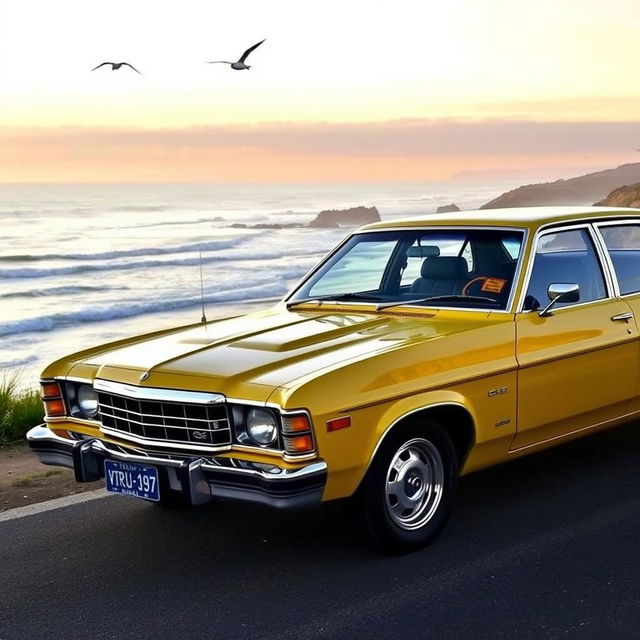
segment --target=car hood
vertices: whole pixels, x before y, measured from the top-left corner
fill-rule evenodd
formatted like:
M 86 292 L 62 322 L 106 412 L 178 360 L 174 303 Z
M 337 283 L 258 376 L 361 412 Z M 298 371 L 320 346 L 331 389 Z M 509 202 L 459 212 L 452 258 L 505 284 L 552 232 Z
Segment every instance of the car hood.
M 83 354 L 69 372 L 71 376 L 89 374 L 107 379 L 151 386 L 215 390 L 231 397 L 249 397 L 264 402 L 275 388 L 293 383 L 299 379 L 321 374 L 324 370 L 381 353 L 404 348 L 415 343 L 433 340 L 467 329 L 474 321 L 468 318 L 477 314 L 454 312 L 444 319 L 441 311 L 417 310 L 414 314 L 393 309 L 383 313 L 327 305 L 327 309 L 288 310 L 282 304 L 272 309 L 243 316 L 180 328 L 157 336 L 136 338 L 126 343 L 99 348 Z

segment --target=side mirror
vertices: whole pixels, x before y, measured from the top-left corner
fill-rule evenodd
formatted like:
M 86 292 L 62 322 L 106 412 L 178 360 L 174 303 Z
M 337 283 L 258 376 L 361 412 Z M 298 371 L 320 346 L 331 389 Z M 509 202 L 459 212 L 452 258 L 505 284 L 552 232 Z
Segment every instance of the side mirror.
M 554 305 L 559 302 L 578 302 L 580 299 L 580 292 L 579 285 L 575 283 L 555 283 L 549 285 L 547 292 L 548 297 L 550 301 L 548 305 L 539 313 L 539 317 L 545 317 L 551 315 L 551 310 Z

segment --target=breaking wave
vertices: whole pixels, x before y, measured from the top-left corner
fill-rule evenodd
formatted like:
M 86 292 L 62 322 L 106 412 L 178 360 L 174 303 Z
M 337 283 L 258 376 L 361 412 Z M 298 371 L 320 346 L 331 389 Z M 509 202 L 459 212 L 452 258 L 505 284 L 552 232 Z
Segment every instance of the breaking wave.
M 116 271 L 164 267 L 197 266 L 200 262 L 199 254 L 192 257 L 164 260 L 145 260 L 125 262 L 114 262 L 102 264 L 81 264 L 57 267 L 31 267 L 0 269 L 0 279 L 27 278 L 39 278 L 91 272 Z M 287 251 L 283 250 L 255 252 L 244 256 L 234 255 L 211 255 L 202 257 L 202 264 L 208 264 L 220 262 L 236 262 L 239 269 L 245 263 L 249 263 L 257 261 L 276 260 L 286 257 L 301 257 L 312 258 L 323 253 L 315 253 L 305 250 Z
M 0 336 L 49 331 L 59 327 L 91 322 L 97 322 L 114 319 L 131 317 L 151 313 L 156 313 L 193 307 L 201 304 L 201 298 L 196 296 L 137 302 L 124 302 L 81 309 L 76 311 L 7 322 L 0 324 Z M 282 296 L 286 291 L 286 284 L 277 282 L 258 285 L 241 289 L 232 289 L 206 294 L 204 298 L 205 304 L 217 302 L 246 302 L 268 298 L 274 298 Z
M 75 286 L 61 286 L 46 288 L 41 288 L 0 294 L 0 298 L 42 297 L 49 297 L 71 295 L 78 295 L 91 292 L 101 292 L 119 290 L 126 290 L 130 287 L 122 286 L 118 286 L 114 287 L 106 285 L 77 285 Z
M 180 245 L 160 247 L 143 247 L 132 249 L 115 250 L 103 252 L 71 253 L 55 253 L 35 255 L 19 254 L 4 256 L 0 256 L 0 262 L 27 262 L 50 260 L 78 260 L 89 261 L 106 260 L 127 257 L 139 257 L 203 251 L 212 251 L 236 247 L 246 241 L 247 238 L 235 238 L 226 240 L 190 243 Z

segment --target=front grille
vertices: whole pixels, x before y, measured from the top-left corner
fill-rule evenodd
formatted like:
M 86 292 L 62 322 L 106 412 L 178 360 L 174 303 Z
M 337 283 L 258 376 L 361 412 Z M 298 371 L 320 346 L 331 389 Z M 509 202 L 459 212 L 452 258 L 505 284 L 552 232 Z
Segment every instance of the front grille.
M 231 444 L 231 429 L 225 403 L 209 404 L 198 404 L 141 399 L 137 399 L 97 390 L 99 405 L 99 417 L 105 432 L 113 432 L 129 439 L 154 441 L 164 443 L 188 444 L 201 447 L 222 446 Z

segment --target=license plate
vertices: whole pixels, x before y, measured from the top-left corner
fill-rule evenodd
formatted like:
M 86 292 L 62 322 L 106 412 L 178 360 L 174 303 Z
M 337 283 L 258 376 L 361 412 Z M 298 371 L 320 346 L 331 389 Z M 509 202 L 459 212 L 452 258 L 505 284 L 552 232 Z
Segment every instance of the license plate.
M 160 499 L 157 468 L 140 464 L 106 460 L 104 462 L 106 486 L 107 491 L 156 501 Z

